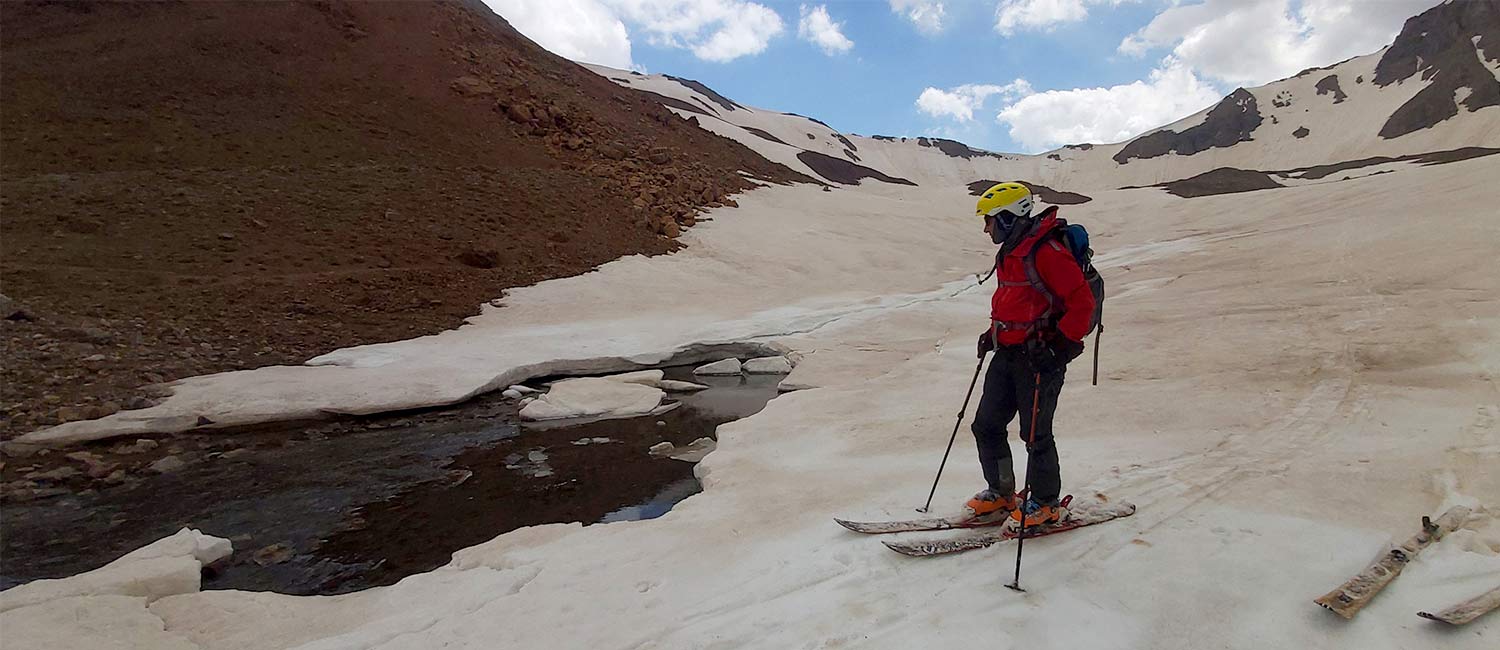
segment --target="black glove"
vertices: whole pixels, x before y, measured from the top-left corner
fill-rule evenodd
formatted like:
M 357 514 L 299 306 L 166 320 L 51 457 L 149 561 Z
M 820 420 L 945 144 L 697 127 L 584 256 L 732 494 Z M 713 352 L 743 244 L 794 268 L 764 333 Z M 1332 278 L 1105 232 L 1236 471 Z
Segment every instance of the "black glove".
M 1064 367 L 1070 362 L 1082 354 L 1085 346 L 1080 342 L 1073 341 L 1063 336 L 1056 336 L 1048 339 L 1035 338 L 1027 340 L 1026 347 L 1026 355 L 1032 366 L 1038 373 L 1049 374 Z
M 1059 336 L 1051 342 L 1051 346 L 1061 360 L 1063 364 L 1067 364 L 1083 354 L 1085 347 L 1083 343 L 1071 340 L 1063 336 Z
M 987 329 L 979 336 L 977 347 L 978 358 L 983 359 L 987 353 L 994 349 L 994 339 L 991 330 Z

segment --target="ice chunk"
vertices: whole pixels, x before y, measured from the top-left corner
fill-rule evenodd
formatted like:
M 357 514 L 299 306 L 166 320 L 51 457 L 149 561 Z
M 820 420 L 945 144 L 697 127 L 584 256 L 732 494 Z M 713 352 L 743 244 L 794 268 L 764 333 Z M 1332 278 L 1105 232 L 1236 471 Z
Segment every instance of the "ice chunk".
M 812 385 L 788 380 L 784 380 L 778 383 L 777 390 L 783 393 L 809 389 L 817 387 Z
M 532 449 L 524 456 L 518 453 L 512 453 L 505 458 L 505 469 L 520 471 L 523 475 L 533 478 L 540 478 L 553 475 L 554 471 L 547 462 L 549 457 L 544 449 Z
M 709 386 L 692 382 L 672 380 L 662 380 L 657 386 L 665 391 L 674 392 L 693 392 L 707 389 Z
M 659 406 L 665 394 L 660 389 L 635 383 L 627 383 L 601 378 L 580 378 L 556 382 L 549 392 L 526 404 L 520 411 L 521 419 L 533 421 L 586 417 L 626 417 L 650 413 Z
M 649 448 L 649 453 L 654 456 L 667 456 L 677 452 L 674 444 L 670 442 L 662 442 L 654 445 Z
M 744 363 L 743 368 L 746 373 L 753 374 L 789 374 L 793 368 L 791 363 L 785 356 L 774 356 L 751 359 Z
M 678 449 L 669 456 L 673 459 L 693 463 L 701 461 L 706 455 L 714 450 L 716 446 L 716 441 L 706 436 L 692 441 L 688 446 Z
M 168 596 L 199 591 L 201 568 L 226 557 L 233 551 L 230 540 L 205 535 L 195 529 L 183 528 L 178 533 L 131 552 L 98 569 L 67 578 L 34 581 L 0 593 L 0 612 L 74 596 L 117 595 L 144 597 L 149 601 Z
M 738 375 L 742 373 L 742 369 L 740 361 L 735 358 L 730 358 L 700 366 L 694 370 L 692 374 L 709 376 L 722 375 Z
M 604 377 L 606 379 L 618 382 L 639 384 L 659 388 L 664 374 L 662 370 L 644 370 L 635 372 L 626 373 Z

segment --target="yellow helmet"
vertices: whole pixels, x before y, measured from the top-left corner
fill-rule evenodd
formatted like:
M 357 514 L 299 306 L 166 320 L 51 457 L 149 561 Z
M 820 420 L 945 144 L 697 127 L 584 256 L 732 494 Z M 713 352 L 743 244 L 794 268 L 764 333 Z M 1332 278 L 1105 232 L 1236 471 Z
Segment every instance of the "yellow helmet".
M 983 193 L 976 206 L 976 216 L 985 217 L 998 216 L 1001 212 L 1009 213 L 1011 217 L 1018 218 L 1030 217 L 1033 205 L 1032 192 L 1023 184 L 1015 182 L 1002 182 L 992 186 Z

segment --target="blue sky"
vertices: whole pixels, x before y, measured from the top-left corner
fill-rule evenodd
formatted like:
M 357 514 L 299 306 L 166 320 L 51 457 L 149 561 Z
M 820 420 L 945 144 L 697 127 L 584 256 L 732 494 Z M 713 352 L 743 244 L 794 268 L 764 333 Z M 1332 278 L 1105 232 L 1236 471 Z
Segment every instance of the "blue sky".
M 924 135 L 947 128 L 971 145 L 1000 151 L 1020 148 L 994 120 L 980 116 L 962 127 L 920 112 L 914 102 L 926 87 L 949 88 L 968 83 L 1007 83 L 1025 77 L 1036 90 L 1125 83 L 1147 76 L 1154 62 L 1141 58 L 1116 56 L 1114 47 L 1155 15 L 1143 5 L 1128 5 L 1099 12 L 1098 19 L 1064 25 L 1049 32 L 1018 33 L 1006 38 L 993 30 L 994 8 L 970 1 L 949 8 L 946 13 L 953 25 L 937 36 L 924 35 L 881 2 L 830 2 L 827 9 L 854 45 L 848 53 L 830 56 L 792 33 L 784 33 L 762 54 L 722 63 L 701 60 L 688 50 L 643 44 L 635 49 L 635 60 L 648 70 L 698 79 L 726 96 L 748 104 L 814 116 L 839 130 L 869 135 Z M 799 3 L 765 3 L 788 17 L 797 15 Z
M 1235 87 L 1257 85 L 1382 47 L 1396 34 L 1405 18 L 1435 4 L 1437 0 L 856 0 L 816 2 L 765 0 L 484 0 L 523 33 L 558 54 L 577 60 L 693 78 L 744 104 L 813 116 L 842 131 L 864 134 L 945 136 L 991 150 L 1035 152 L 1067 143 L 1119 141 L 1204 108 Z

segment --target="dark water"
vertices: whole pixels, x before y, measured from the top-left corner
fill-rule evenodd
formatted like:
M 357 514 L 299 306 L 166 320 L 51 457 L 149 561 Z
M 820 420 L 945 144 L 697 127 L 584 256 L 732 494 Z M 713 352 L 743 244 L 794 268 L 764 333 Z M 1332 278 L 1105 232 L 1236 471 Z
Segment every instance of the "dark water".
M 251 432 L 196 436 L 173 443 L 208 451 L 185 469 L 112 488 L 5 506 L 0 515 L 0 587 L 89 570 L 186 526 L 234 541 L 235 555 L 203 581 L 206 589 L 270 590 L 296 594 L 335 594 L 385 584 L 447 564 L 451 553 L 520 527 L 557 522 L 603 523 L 657 517 L 700 489 L 690 463 L 648 455 L 647 448 L 663 440 L 682 446 L 713 433 L 718 425 L 756 413 L 775 395 L 779 376 L 692 378 L 687 368 L 673 368 L 667 377 L 709 384 L 711 389 L 693 394 L 668 394 L 683 405 L 662 415 L 542 429 L 519 425 L 514 403 L 494 396 L 447 409 Z

